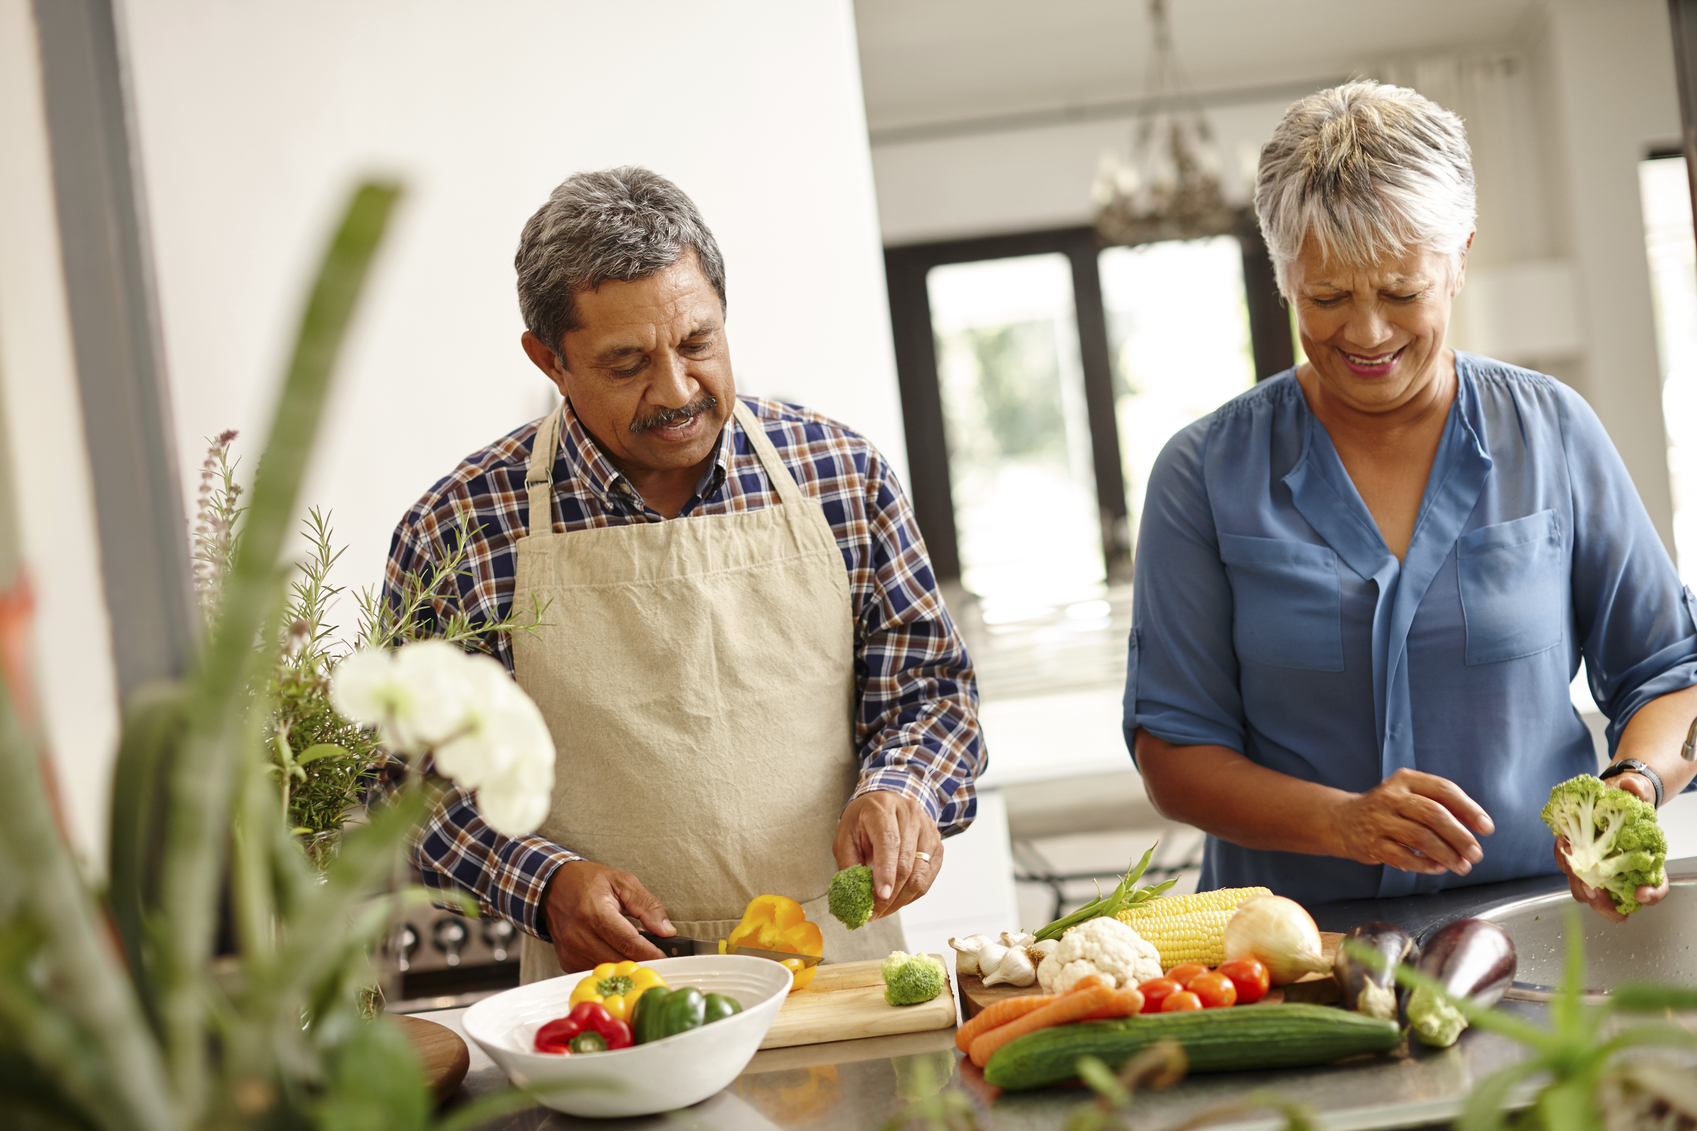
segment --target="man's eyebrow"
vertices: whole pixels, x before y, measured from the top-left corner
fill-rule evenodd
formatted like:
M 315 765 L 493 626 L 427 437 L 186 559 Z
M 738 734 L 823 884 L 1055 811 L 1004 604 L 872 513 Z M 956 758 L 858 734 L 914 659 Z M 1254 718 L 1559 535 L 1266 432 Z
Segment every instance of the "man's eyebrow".
M 685 340 L 693 339 L 707 336 L 718 331 L 721 327 L 719 322 L 711 320 L 699 324 L 686 336 Z
M 609 365 L 634 355 L 645 353 L 646 351 L 636 345 L 622 345 L 608 348 L 595 356 L 594 363 L 598 365 Z

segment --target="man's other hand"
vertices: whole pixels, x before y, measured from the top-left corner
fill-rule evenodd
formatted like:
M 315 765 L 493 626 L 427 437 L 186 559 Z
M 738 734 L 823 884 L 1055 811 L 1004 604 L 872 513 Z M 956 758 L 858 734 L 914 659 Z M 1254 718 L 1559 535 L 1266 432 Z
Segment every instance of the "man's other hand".
M 832 848 L 839 870 L 861 864 L 870 864 L 873 874 L 874 918 L 886 916 L 926 894 L 940 870 L 943 857 L 942 839 L 935 823 L 920 803 L 902 794 L 883 790 L 866 793 L 852 800 L 843 812 Z
M 550 879 L 545 897 L 545 912 L 556 955 L 563 972 L 586 970 L 606 961 L 663 959 L 663 953 L 638 934 L 625 915 L 636 917 L 650 933 L 666 937 L 676 933 L 660 903 L 633 874 L 583 859 L 562 864 Z

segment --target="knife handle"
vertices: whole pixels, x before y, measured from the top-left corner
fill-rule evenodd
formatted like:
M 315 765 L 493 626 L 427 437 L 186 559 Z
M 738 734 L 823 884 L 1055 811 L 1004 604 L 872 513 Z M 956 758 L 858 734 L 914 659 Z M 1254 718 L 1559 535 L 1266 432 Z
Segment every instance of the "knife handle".
M 692 956 L 696 953 L 693 944 L 694 940 L 685 939 L 678 936 L 668 937 L 659 936 L 638 927 L 638 934 L 662 952 L 663 956 L 668 958 Z

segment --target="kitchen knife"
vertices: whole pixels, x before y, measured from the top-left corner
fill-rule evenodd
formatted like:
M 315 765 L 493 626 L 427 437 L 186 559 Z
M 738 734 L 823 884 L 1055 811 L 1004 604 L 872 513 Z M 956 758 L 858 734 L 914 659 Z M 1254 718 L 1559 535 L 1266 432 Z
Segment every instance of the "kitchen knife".
M 662 952 L 665 957 L 680 957 L 700 954 L 715 955 L 720 954 L 719 941 L 695 939 L 677 935 L 666 937 L 659 936 L 638 927 L 638 933 Z M 727 946 L 725 953 L 764 958 L 780 962 L 800 959 L 803 969 L 813 967 L 821 962 L 821 956 L 805 955 L 774 951 L 744 946 Z

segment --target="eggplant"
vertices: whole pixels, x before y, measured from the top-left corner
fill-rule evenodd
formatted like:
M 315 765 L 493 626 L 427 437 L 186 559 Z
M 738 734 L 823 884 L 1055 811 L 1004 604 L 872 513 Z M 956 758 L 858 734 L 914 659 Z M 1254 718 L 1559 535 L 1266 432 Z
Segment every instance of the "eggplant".
M 1376 921 L 1356 927 L 1345 936 L 1333 966 L 1333 978 L 1341 989 L 1344 1008 L 1377 1018 L 1388 1020 L 1394 1019 L 1398 1011 L 1398 996 L 1394 971 L 1399 964 L 1418 962 L 1421 950 L 1412 937 L 1392 924 Z M 1352 942 L 1371 948 L 1374 957 L 1364 959 L 1352 954 L 1348 944 Z
M 1511 938 L 1501 927 L 1481 919 L 1469 918 L 1448 923 L 1429 938 L 1416 970 L 1437 981 L 1451 997 L 1466 999 L 1479 1006 L 1488 1007 L 1500 1000 L 1514 979 L 1517 965 L 1516 951 Z M 1449 1000 L 1417 988 L 1406 998 L 1405 1019 L 1424 1044 L 1439 1048 L 1452 1046 L 1467 1025 L 1466 1019 Z

